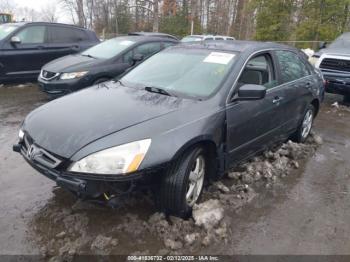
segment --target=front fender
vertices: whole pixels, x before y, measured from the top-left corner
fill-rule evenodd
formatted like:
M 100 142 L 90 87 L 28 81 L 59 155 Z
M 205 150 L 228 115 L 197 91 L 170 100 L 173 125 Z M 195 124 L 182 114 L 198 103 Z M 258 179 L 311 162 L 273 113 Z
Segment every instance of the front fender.
M 225 110 L 220 110 L 205 116 L 198 117 L 194 120 L 184 123 L 182 122 L 181 117 L 174 118 L 166 115 L 161 119 L 157 119 L 157 125 L 152 121 L 147 121 L 123 130 L 103 138 L 88 145 L 75 154 L 71 160 L 76 161 L 90 154 L 112 146 L 119 145 L 134 141 L 150 138 L 152 139 L 151 145 L 139 169 L 139 170 L 146 169 L 165 164 L 170 162 L 177 157 L 194 144 L 204 141 L 209 141 L 215 144 L 218 149 L 224 140 L 225 131 L 224 127 L 225 121 Z

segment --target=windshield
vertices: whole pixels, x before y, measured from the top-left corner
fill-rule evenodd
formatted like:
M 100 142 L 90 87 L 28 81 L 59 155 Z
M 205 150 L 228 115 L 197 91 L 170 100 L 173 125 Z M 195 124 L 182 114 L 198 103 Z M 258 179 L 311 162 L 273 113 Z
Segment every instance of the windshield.
M 4 39 L 6 37 L 12 32 L 19 27 L 15 25 L 0 25 L 0 40 Z
M 198 37 L 194 36 L 187 36 L 189 37 L 185 37 L 180 41 L 183 42 L 187 42 L 202 41 L 203 39 L 204 38 L 197 36 Z
M 81 53 L 83 55 L 94 57 L 94 58 L 109 59 L 117 55 L 135 43 L 135 42 L 125 38 L 114 38 L 101 43 Z
M 337 38 L 334 42 L 329 45 L 329 48 L 350 48 L 350 33 L 346 33 Z
M 212 94 L 225 78 L 235 60 L 236 53 L 214 52 L 209 50 L 173 48 L 175 49 L 166 50 L 155 55 L 148 59 L 122 78 L 122 82 L 129 86 L 160 88 L 172 94 L 176 94 L 193 97 L 207 97 Z

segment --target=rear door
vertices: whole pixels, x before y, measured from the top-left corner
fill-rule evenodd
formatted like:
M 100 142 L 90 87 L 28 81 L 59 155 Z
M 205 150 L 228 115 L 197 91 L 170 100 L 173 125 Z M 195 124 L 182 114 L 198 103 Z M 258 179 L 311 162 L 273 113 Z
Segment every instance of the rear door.
M 84 50 L 92 45 L 91 44 L 88 36 L 84 30 L 77 28 L 65 26 L 55 25 L 49 25 L 48 28 L 49 49 L 49 53 L 48 62 L 57 58 L 71 54 L 74 54 Z
M 235 92 L 232 100 L 227 107 L 226 113 L 227 115 L 227 135 L 228 167 L 232 166 L 238 161 L 250 156 L 257 152 L 267 147 L 277 139 L 280 135 L 284 115 L 280 100 L 285 96 L 284 90 L 278 87 L 277 74 L 277 67 L 273 55 L 269 52 L 265 52 L 255 56 L 247 62 L 241 74 L 235 87 Z M 267 93 L 264 99 L 253 101 L 235 101 L 237 89 L 244 84 L 251 84 L 262 85 L 267 88 Z
M 314 83 L 312 75 L 309 69 L 302 59 L 300 58 L 298 54 L 288 50 L 275 51 L 276 58 L 280 69 L 280 80 L 281 88 L 285 89 L 285 94 L 283 104 L 285 109 L 284 126 L 285 132 L 289 133 L 295 130 L 304 114 L 304 112 L 312 97 L 311 89 L 315 83 Z
M 47 55 L 47 29 L 45 25 L 28 25 L 19 31 L 11 37 L 18 37 L 21 42 L 19 43 L 11 43 L 9 38 L 3 47 L 2 58 L 2 62 L 5 66 L 4 69 L 6 77 L 15 78 L 32 78 L 37 77 L 43 64 L 45 64 Z

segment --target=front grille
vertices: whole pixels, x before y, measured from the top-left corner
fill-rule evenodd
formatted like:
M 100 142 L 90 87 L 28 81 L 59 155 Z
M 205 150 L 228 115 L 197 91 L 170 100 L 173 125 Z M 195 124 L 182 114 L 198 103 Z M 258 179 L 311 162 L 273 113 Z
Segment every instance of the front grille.
M 350 61 L 348 60 L 339 59 L 331 58 L 324 58 L 321 63 L 320 66 L 321 69 L 326 69 L 339 71 L 350 72 Z
M 50 80 L 58 76 L 59 74 L 60 73 L 49 72 L 51 71 L 42 70 L 41 73 L 41 77 L 46 80 Z
M 24 137 L 24 141 L 22 149 L 23 149 L 23 154 L 31 161 L 39 163 L 44 166 L 53 169 L 55 168 L 62 163 L 62 161 L 45 150 L 35 144 L 31 138 L 29 136 L 25 135 Z

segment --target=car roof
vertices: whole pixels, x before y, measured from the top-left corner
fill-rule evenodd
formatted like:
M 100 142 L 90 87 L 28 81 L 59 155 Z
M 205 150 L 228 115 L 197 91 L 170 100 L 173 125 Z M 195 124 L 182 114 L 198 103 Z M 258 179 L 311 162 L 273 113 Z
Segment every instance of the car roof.
M 56 25 L 70 27 L 78 28 L 79 29 L 91 31 L 92 30 L 86 29 L 86 28 L 71 24 L 60 23 L 46 22 L 19 22 L 15 23 L 8 23 L 8 24 L 21 26 L 28 25 Z
M 231 38 L 235 38 L 231 36 L 219 35 L 212 35 L 208 34 L 210 35 L 188 35 L 184 37 L 218 37 Z
M 243 52 L 247 51 L 251 52 L 268 49 L 280 49 L 299 50 L 295 48 L 285 45 L 272 42 L 245 41 L 238 40 L 234 41 L 218 41 L 198 42 L 194 42 L 182 43 L 174 48 L 182 48 L 205 49 L 221 51 L 236 52 Z
M 188 35 L 183 38 L 188 37 L 214 37 L 214 35 Z
M 170 34 L 155 32 L 132 32 L 127 35 L 136 35 L 141 36 L 158 37 L 162 37 L 171 38 L 175 40 L 178 40 L 178 38 Z
M 228 38 L 235 38 L 231 36 L 220 35 L 216 35 L 213 37 L 217 37 Z
M 126 40 L 130 40 L 138 43 L 143 42 L 149 42 L 164 41 L 168 41 L 176 43 L 178 43 L 178 41 L 174 39 L 170 38 L 160 37 L 155 37 L 157 36 L 152 37 L 140 35 L 127 35 L 125 36 L 118 36 L 114 38 L 110 38 L 112 39 L 116 39 L 121 40 L 125 39 Z M 108 40 L 110 39 L 105 39 Z

